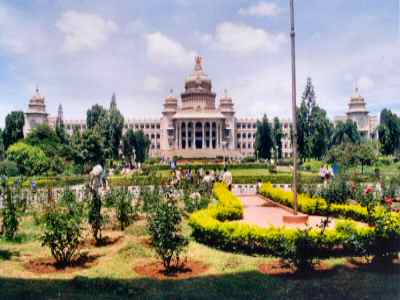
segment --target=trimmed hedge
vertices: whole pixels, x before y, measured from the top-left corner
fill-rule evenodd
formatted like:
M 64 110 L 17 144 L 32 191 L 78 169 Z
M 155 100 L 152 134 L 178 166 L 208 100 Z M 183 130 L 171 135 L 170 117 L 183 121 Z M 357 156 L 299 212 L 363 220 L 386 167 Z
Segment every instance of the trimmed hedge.
M 312 215 L 328 215 L 336 217 L 343 217 L 366 222 L 368 219 L 368 213 L 366 208 L 358 204 L 332 204 L 328 209 L 328 205 L 325 199 L 318 197 L 311 197 L 305 194 L 298 194 L 298 208 L 301 212 Z M 272 200 L 293 208 L 294 204 L 294 199 L 293 192 L 278 188 L 273 187 L 272 183 L 264 183 L 260 189 L 260 194 Z
M 238 184 L 245 184 L 256 183 L 257 180 L 261 180 L 261 182 L 270 182 L 274 184 L 291 184 L 293 180 L 291 173 L 277 173 L 273 174 L 260 176 L 233 176 L 233 183 Z M 322 181 L 319 175 L 309 174 L 301 174 L 300 179 L 300 184 L 310 184 L 321 183 Z
M 240 222 L 243 215 L 243 206 L 239 198 L 234 195 L 222 184 L 215 184 L 213 192 L 219 203 L 210 205 L 207 209 L 201 210 L 194 213 L 190 216 L 189 223 L 192 229 L 192 236 L 198 241 L 221 249 L 251 253 L 279 255 L 283 239 L 294 239 L 297 229 L 289 228 L 279 228 L 273 227 L 265 228 Z M 339 221 L 336 229 L 326 229 L 320 241 L 321 250 L 319 256 L 323 257 L 333 255 L 337 246 L 344 244 L 351 231 L 352 236 L 362 240 L 365 237 L 371 234 L 373 228 L 358 225 L 351 221 Z M 311 234 L 313 238 L 317 238 L 320 233 L 319 229 L 312 229 Z M 346 251 L 351 250 L 351 247 L 346 247 Z M 339 230 L 346 227 L 347 231 Z

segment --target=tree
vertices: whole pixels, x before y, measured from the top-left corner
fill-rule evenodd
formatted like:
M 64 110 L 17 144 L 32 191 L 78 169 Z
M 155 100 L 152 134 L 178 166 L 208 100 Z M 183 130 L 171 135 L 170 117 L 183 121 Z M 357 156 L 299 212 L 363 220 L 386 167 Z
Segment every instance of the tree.
M 119 150 L 123 129 L 124 123 L 124 119 L 122 115 L 118 109 L 117 108 L 115 100 L 115 94 L 114 94 L 110 105 L 109 114 L 109 124 L 108 122 L 109 128 L 109 132 L 108 134 L 109 138 L 109 142 L 111 149 L 111 157 L 115 159 L 117 159 L 119 154 Z
M 381 145 L 383 154 L 388 155 L 392 155 L 396 153 L 396 152 L 400 152 L 400 117 L 393 113 L 387 109 L 383 109 L 380 115 L 380 124 L 378 128 L 378 132 L 379 138 Z
M 103 126 L 107 124 L 102 123 L 107 119 L 107 110 L 102 107 L 101 105 L 95 104 L 87 111 L 86 122 L 87 129 L 93 129 L 97 126 L 98 127 L 105 127 Z
M 62 115 L 62 108 L 60 104 L 59 108 L 59 112 L 56 121 L 55 132 L 59 139 L 62 144 L 68 144 L 68 136 L 66 132 Z
M 356 149 L 355 153 L 353 153 L 354 156 L 356 161 L 361 164 L 362 170 L 362 175 L 364 171 L 364 166 L 369 166 L 373 164 L 377 159 L 377 154 L 375 150 L 375 149 L 371 143 L 364 142 L 357 146 Z
M 123 137 L 122 142 L 122 149 L 125 160 L 129 163 L 130 167 L 134 166 L 133 165 L 133 152 L 135 148 L 136 142 L 136 137 L 134 132 L 131 128 L 126 131 L 126 132 Z
M 7 151 L 8 147 L 23 138 L 23 130 L 25 122 L 24 113 L 21 111 L 14 111 L 12 112 L 6 116 L 4 132 L 3 133 L 4 146 Z
M 136 162 L 144 162 L 148 155 L 149 148 L 151 143 L 148 137 L 144 135 L 143 131 L 139 131 L 135 132 L 135 148 L 136 158 Z
M 333 130 L 333 126 L 327 116 L 326 111 L 322 109 L 318 106 L 314 106 L 314 107 L 311 113 L 311 124 L 313 124 L 312 133 L 310 140 L 310 155 L 312 158 L 321 159 L 326 153 L 329 147 L 330 142 L 330 138 L 332 134 Z
M 358 130 L 357 125 L 356 123 L 351 120 L 347 120 L 346 122 L 340 122 L 338 123 L 333 131 L 331 143 L 331 145 L 339 145 L 343 143 L 360 143 L 361 139 L 361 136 Z
M 332 131 L 332 124 L 328 118 L 325 110 L 319 107 L 316 103 L 316 98 L 314 88 L 312 84 L 311 78 L 308 78 L 306 86 L 302 97 L 302 101 L 297 113 L 298 120 L 297 129 L 298 136 L 297 140 L 298 144 L 299 155 L 301 159 L 312 158 L 321 159 L 325 154 L 328 148 Z
M 264 159 L 271 159 L 271 148 L 272 150 L 274 144 L 273 141 L 271 126 L 266 115 L 264 115 L 262 121 L 257 121 L 256 138 L 255 144 L 256 150 L 257 151 L 258 151 L 260 157 Z
M 82 156 L 82 161 L 86 164 L 88 168 L 90 168 L 98 164 L 103 165 L 104 167 L 105 157 L 103 147 L 102 139 L 97 131 L 93 130 L 86 130 L 81 137 L 81 142 L 80 146 L 78 150 Z
M 39 175 L 47 172 L 50 166 L 50 162 L 46 155 L 40 147 L 32 146 L 22 142 L 11 145 L 6 152 L 6 156 L 9 161 L 14 161 L 17 165 L 20 173 L 28 176 Z
M 274 147 L 275 159 L 281 159 L 282 157 L 282 139 L 284 136 L 282 125 L 279 120 L 279 118 L 275 117 L 273 123 L 273 134 Z
M 4 142 L 3 137 L 3 131 L 0 127 L 0 161 L 4 160 L 5 150 Z
M 27 144 L 41 148 L 45 153 L 47 155 L 53 157 L 58 155 L 60 151 L 60 140 L 58 136 L 55 131 L 46 124 L 40 124 L 30 131 L 28 135 L 25 140 Z

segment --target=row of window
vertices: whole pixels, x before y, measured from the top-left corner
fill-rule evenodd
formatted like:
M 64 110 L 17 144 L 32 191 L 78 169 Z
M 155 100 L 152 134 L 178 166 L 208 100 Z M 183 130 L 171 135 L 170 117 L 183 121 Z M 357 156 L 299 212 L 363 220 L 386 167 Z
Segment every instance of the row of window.
M 160 134 L 158 133 L 156 134 L 146 134 L 144 135 L 148 138 L 154 139 L 155 138 L 160 139 Z
M 152 124 L 147 123 L 145 124 L 126 124 L 124 125 L 125 129 L 129 129 L 127 128 L 134 129 L 132 128 L 137 129 L 160 129 L 160 125 L 158 122 L 157 124 L 151 123 Z
M 244 129 L 248 128 L 248 129 L 252 128 L 255 129 L 256 127 L 256 123 L 237 123 L 237 129 Z
M 241 143 L 243 144 L 238 143 L 237 146 L 237 148 L 246 149 L 253 149 L 253 147 L 251 143 L 246 143 L 248 144 L 244 143 Z
M 256 136 L 256 134 L 254 133 L 247 133 L 247 134 L 246 136 L 246 133 L 241 133 L 243 134 L 237 133 L 237 137 L 239 140 L 242 136 L 243 140 L 247 136 L 247 138 L 251 139 L 249 138 L 255 138 Z

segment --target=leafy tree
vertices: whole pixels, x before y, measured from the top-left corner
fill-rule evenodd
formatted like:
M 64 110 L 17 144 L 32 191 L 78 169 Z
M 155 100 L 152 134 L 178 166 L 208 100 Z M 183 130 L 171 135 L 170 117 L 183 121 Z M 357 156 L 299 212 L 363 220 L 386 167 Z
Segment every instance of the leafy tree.
M 388 155 L 392 155 L 396 153 L 396 152 L 400 152 L 400 117 L 393 113 L 387 109 L 383 109 L 380 115 L 380 124 L 378 128 L 378 132 L 379 138 L 382 148 L 383 154 Z
M 3 131 L 0 127 L 0 160 L 1 162 L 4 158 L 5 154 L 5 149 L 3 135 Z
M 58 136 L 55 131 L 46 124 L 40 124 L 30 131 L 28 135 L 25 140 L 26 143 L 30 145 L 39 147 L 44 151 L 46 155 L 53 157 L 58 155 L 60 151 L 60 140 Z
M 369 166 L 373 164 L 377 159 L 377 154 L 372 144 L 370 143 L 365 142 L 363 143 L 362 143 L 356 147 L 356 151 L 353 154 L 355 158 L 356 161 L 361 164 L 362 170 L 362 175 L 364 172 L 364 166 L 368 165 Z
M 68 144 L 68 136 L 66 132 L 64 122 L 62 116 L 62 115 L 60 112 L 62 109 L 61 104 L 59 108 L 59 112 L 59 113 L 56 120 L 55 132 L 59 139 L 62 144 Z
M 92 167 L 97 164 L 104 165 L 105 157 L 103 148 L 102 139 L 97 131 L 91 130 L 86 130 L 82 135 L 78 150 L 82 156 L 82 160 L 88 167 Z
M 356 163 L 356 159 L 354 155 L 356 151 L 357 147 L 357 145 L 352 143 L 343 143 L 338 145 L 334 146 L 329 150 L 325 156 L 325 161 L 329 163 L 333 163 L 335 162 L 342 166 L 347 168 L 348 167 L 352 166 Z
M 4 132 L 3 133 L 4 146 L 7 151 L 8 147 L 23 138 L 23 130 L 25 122 L 24 113 L 21 111 L 13 111 L 6 116 Z
M 111 152 L 112 158 L 117 159 L 119 154 L 119 150 L 123 129 L 124 123 L 124 119 L 122 115 L 118 109 L 117 108 L 115 100 L 115 95 L 113 95 L 109 111 L 109 143 L 111 148 Z
M 275 117 L 273 123 L 273 131 L 272 136 L 273 134 L 274 148 L 275 158 L 276 160 L 282 158 L 282 139 L 284 136 L 282 125 L 279 120 L 279 118 Z
M 136 162 L 140 162 L 143 163 L 147 157 L 150 145 L 151 142 L 150 142 L 149 138 L 144 135 L 143 131 L 139 131 L 135 132 L 135 148 L 136 158 Z
M 41 148 L 34 146 L 21 142 L 11 145 L 6 152 L 6 156 L 8 160 L 16 163 L 21 174 L 29 176 L 37 175 L 45 173 L 49 169 L 50 165 L 50 161 L 49 160 Z
M 340 122 L 338 123 L 333 131 L 331 143 L 331 145 L 339 145 L 343 143 L 359 143 L 361 140 L 361 136 L 358 130 L 357 125 L 356 123 L 351 120 L 347 120 L 346 122 Z
M 122 139 L 122 149 L 125 160 L 129 163 L 130 167 L 134 166 L 133 165 L 133 150 L 135 149 L 136 143 L 136 136 L 133 130 L 131 128 L 127 130 Z
M 102 127 L 105 125 L 103 121 L 107 119 L 107 110 L 102 107 L 101 105 L 95 104 L 87 111 L 86 118 L 86 123 L 87 129 L 93 129 L 96 127 Z
M 297 132 L 298 136 L 297 138 L 299 154 L 301 159 L 311 158 L 320 159 L 325 155 L 329 145 L 332 128 L 333 127 L 327 116 L 326 111 L 319 107 L 316 103 L 316 98 L 314 88 L 310 77 L 309 79 L 308 77 L 306 86 L 302 96 L 302 101 L 297 113 L 298 122 L 297 125 Z
M 271 126 L 266 115 L 264 115 L 262 121 L 257 121 L 256 138 L 255 145 L 256 151 L 258 151 L 260 157 L 264 159 L 271 159 L 271 149 L 272 149 L 274 145 Z

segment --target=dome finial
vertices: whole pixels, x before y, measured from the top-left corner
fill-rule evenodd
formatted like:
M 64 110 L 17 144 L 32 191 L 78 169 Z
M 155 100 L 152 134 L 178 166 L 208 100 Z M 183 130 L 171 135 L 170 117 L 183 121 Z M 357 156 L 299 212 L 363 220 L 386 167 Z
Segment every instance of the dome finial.
M 225 99 L 226 98 L 228 98 L 228 91 L 225 87 L 224 92 Z
M 37 83 L 36 85 L 36 89 L 35 90 L 38 95 L 39 92 L 39 87 Z
M 173 91 L 172 87 L 169 91 L 169 92 L 172 97 L 173 93 Z
M 200 56 L 195 56 L 195 71 L 201 71 L 202 69 L 202 62 L 203 58 Z

